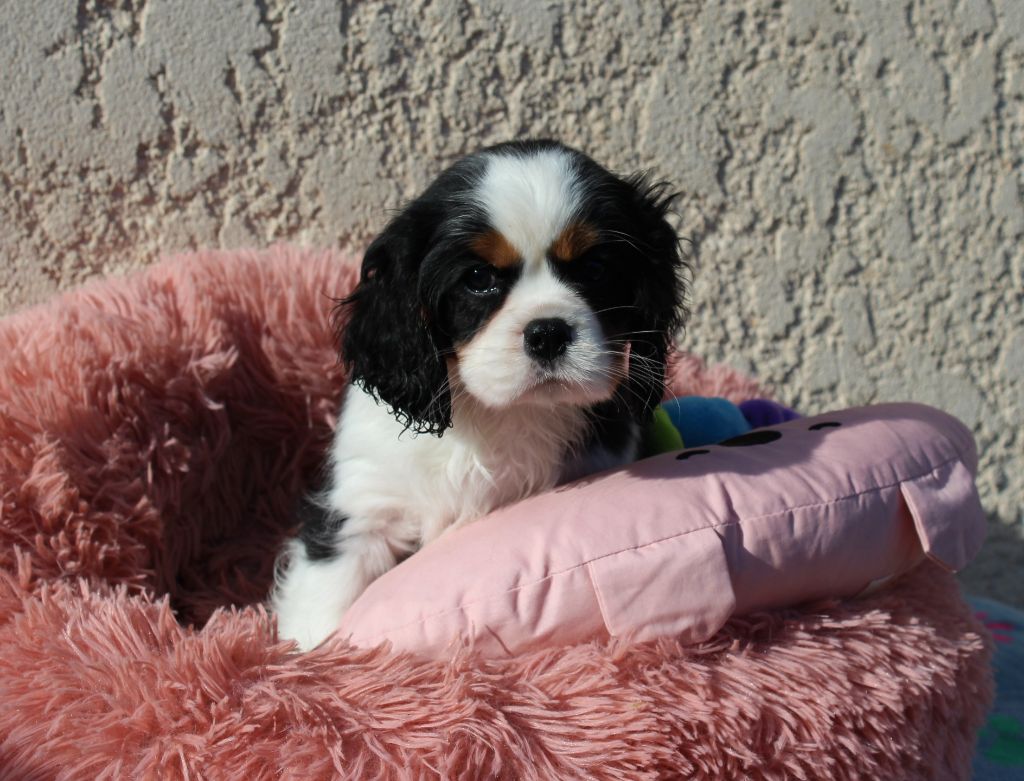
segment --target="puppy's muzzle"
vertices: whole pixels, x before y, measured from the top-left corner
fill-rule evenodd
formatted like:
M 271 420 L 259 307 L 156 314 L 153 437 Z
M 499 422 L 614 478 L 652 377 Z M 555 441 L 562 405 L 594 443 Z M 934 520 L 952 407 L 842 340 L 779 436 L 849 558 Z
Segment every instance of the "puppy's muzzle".
M 524 347 L 527 354 L 537 361 L 543 363 L 551 363 L 564 353 L 573 340 L 574 336 L 572 327 L 564 320 L 560 318 L 544 318 L 533 320 L 527 324 L 524 330 Z

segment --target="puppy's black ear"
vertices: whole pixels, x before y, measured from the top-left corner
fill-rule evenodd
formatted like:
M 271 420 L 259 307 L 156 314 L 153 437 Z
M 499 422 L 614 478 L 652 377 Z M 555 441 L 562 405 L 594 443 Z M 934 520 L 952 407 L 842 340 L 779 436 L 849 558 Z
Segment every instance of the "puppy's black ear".
M 395 219 L 369 247 L 363 261 L 360 281 L 353 293 L 339 304 L 336 312 L 342 357 L 352 380 L 378 400 L 388 405 L 395 416 L 406 428 L 419 433 L 440 434 L 451 425 L 451 404 L 446 364 L 432 333 L 419 292 L 419 270 L 425 242 L 417 235 L 414 221 L 406 214 Z
M 668 182 L 651 182 L 648 174 L 640 173 L 627 179 L 626 183 L 631 189 L 635 211 L 637 247 L 645 257 L 644 271 L 636 293 L 634 321 L 631 325 L 630 365 L 625 396 L 629 401 L 636 419 L 644 421 L 661 401 L 664 393 L 667 354 L 686 318 L 684 273 L 685 265 L 677 234 L 666 218 L 678 194 L 670 192 Z

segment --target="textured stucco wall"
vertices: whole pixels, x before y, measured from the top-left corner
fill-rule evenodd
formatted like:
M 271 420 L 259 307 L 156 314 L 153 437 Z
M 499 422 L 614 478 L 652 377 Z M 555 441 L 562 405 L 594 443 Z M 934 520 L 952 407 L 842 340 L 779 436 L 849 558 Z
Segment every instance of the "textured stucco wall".
M 483 144 L 523 135 L 555 135 L 620 170 L 650 166 L 684 191 L 680 220 L 697 265 L 688 347 L 712 360 L 729 362 L 772 382 L 780 396 L 807 410 L 905 397 L 946 407 L 974 427 L 983 452 L 980 482 L 986 505 L 1007 526 L 998 530 L 1000 562 L 991 571 L 1024 593 L 1024 557 L 1019 539 L 1024 488 L 1024 264 L 1020 248 L 1024 224 L 1024 2 L 1017 0 L 643 2 L 499 0 L 478 3 L 177 0 L 0 1 L 0 309 L 13 309 L 98 274 L 124 271 L 153 261 L 162 252 L 200 246 L 261 246 L 279 240 L 312 244 L 361 243 L 445 162 Z

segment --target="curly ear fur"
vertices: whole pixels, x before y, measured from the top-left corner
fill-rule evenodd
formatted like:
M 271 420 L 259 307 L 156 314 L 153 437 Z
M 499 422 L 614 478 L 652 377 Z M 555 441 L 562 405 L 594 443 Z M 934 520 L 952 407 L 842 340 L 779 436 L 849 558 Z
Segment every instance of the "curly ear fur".
M 342 357 L 353 381 L 376 399 L 388 405 L 394 415 L 408 430 L 438 435 L 451 426 L 452 411 L 446 364 L 425 317 L 419 290 L 419 268 L 423 254 L 407 218 L 400 215 L 369 247 L 364 257 L 360 281 L 353 293 L 339 304 L 336 313 Z
M 626 397 L 636 420 L 645 421 L 663 398 L 667 353 L 686 318 L 684 276 L 685 264 L 677 234 L 666 218 L 679 194 L 670 192 L 668 182 L 652 182 L 647 173 L 638 173 L 624 180 L 633 191 L 637 222 L 634 235 L 640 238 L 639 247 L 650 262 L 644 270 L 644 283 L 639 289 L 635 306 L 636 318 L 632 324 L 630 363 Z

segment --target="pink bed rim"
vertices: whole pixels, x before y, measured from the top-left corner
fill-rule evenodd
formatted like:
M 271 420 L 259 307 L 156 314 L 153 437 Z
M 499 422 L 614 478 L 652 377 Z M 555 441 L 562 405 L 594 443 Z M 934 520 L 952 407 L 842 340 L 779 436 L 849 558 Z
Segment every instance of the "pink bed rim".
M 338 253 L 279 248 L 262 253 L 201 253 L 179 257 L 128 278 L 100 281 L 0 323 L 0 779 L 261 778 L 643 779 L 648 778 L 841 779 L 968 778 L 974 739 L 991 699 L 988 640 L 948 574 L 924 565 L 872 597 L 734 619 L 709 641 L 686 647 L 671 639 L 635 644 L 611 641 L 540 650 L 510 659 L 484 659 L 467 647 L 440 661 L 420 660 L 381 649 L 357 650 L 338 640 L 304 656 L 276 639 L 273 621 L 262 608 L 277 547 L 290 529 L 291 504 L 316 473 L 345 377 L 337 363 L 329 324 L 330 298 L 345 294 L 354 281 L 352 259 Z M 672 391 L 747 399 L 760 391 L 753 381 L 684 354 L 672 369 Z

